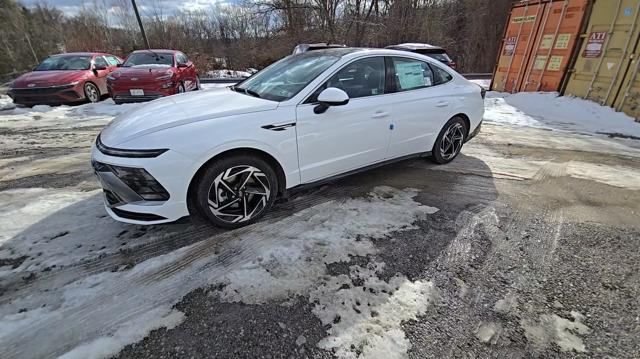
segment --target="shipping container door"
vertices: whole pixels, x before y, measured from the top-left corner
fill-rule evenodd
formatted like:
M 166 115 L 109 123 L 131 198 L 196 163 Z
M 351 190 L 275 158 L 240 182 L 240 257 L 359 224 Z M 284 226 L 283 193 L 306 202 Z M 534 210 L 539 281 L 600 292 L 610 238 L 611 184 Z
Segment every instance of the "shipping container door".
M 524 5 L 513 7 L 505 33 L 498 63 L 492 83 L 492 90 L 504 92 L 516 92 L 523 77 L 529 56 L 534 45 L 536 34 L 544 5 L 537 2 L 529 2 Z
M 556 0 L 547 3 L 542 15 L 540 29 L 536 37 L 534 49 L 530 56 L 525 76 L 518 90 L 523 91 L 559 91 L 562 80 L 567 70 L 577 38 L 580 34 L 584 18 L 589 2 L 588 0 Z
M 616 98 L 619 94 L 630 69 L 631 60 L 637 44 L 640 27 L 638 23 L 640 10 L 640 0 L 609 0 L 595 2 L 588 28 L 584 41 L 568 83 L 564 93 L 592 100 L 599 103 L 613 106 Z
M 640 117 L 640 40 L 637 40 L 635 48 L 631 57 L 629 68 L 616 97 L 614 104 L 615 109 L 618 111 L 622 111 L 638 120 Z M 639 27 L 638 36 L 640 36 L 640 22 L 637 26 Z

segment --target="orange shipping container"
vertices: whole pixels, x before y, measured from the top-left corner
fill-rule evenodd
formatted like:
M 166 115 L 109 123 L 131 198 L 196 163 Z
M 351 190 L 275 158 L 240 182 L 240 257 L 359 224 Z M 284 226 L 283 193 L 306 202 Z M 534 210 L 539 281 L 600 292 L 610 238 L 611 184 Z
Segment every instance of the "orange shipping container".
M 591 0 L 528 0 L 515 3 L 510 15 L 494 75 L 491 90 L 506 92 L 535 91 L 559 91 L 571 64 L 576 45 L 585 25 L 585 19 L 591 7 Z

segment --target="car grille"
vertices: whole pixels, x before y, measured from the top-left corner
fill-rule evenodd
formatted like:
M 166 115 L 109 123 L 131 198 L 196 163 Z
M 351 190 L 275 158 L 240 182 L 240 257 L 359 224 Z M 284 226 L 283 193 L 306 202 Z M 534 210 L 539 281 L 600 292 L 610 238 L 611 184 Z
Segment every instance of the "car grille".
M 113 100 L 119 102 L 141 102 L 150 101 L 164 96 L 161 94 L 152 94 L 150 95 L 139 96 L 121 95 L 117 95 L 113 96 Z
M 11 89 L 11 92 L 15 95 L 21 96 L 38 95 L 48 95 L 55 94 L 63 90 L 68 89 L 73 87 L 75 85 L 66 85 L 64 86 L 55 87 L 37 88 L 27 88 Z

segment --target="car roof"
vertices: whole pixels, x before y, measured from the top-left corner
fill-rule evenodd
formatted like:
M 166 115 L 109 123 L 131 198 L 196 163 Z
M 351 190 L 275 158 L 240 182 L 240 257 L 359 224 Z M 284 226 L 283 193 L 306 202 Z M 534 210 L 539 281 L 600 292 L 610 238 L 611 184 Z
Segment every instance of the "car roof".
M 444 50 L 444 48 L 424 43 L 404 43 L 400 44 L 387 46 L 387 48 L 402 48 L 412 50 Z
M 164 53 L 172 53 L 174 54 L 179 52 L 181 51 L 169 49 L 142 49 L 140 50 L 136 50 L 131 53 L 150 52 L 154 52 L 159 53 L 157 52 Z
M 109 54 L 101 52 L 70 52 L 68 53 L 62 53 L 50 55 L 51 57 L 56 56 L 94 56 L 99 55 L 97 56 L 104 55 L 112 55 L 110 54 Z

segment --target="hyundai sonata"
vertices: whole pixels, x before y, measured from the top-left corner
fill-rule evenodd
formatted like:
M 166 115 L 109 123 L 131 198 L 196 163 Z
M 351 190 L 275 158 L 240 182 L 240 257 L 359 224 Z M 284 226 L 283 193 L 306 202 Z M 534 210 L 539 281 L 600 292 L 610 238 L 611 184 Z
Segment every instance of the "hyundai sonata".
M 312 51 L 284 58 L 235 86 L 178 95 L 157 100 L 118 117 L 100 133 L 92 150 L 92 164 L 104 190 L 107 212 L 115 219 L 129 223 L 152 224 L 174 221 L 189 214 L 189 207 L 221 228 L 234 228 L 254 222 L 270 208 L 277 197 L 285 195 L 293 189 L 320 183 L 348 174 L 410 157 L 429 156 L 438 164 L 450 163 L 459 153 L 464 143 L 478 133 L 482 119 L 484 90 L 437 61 L 422 55 L 393 50 L 343 48 Z

